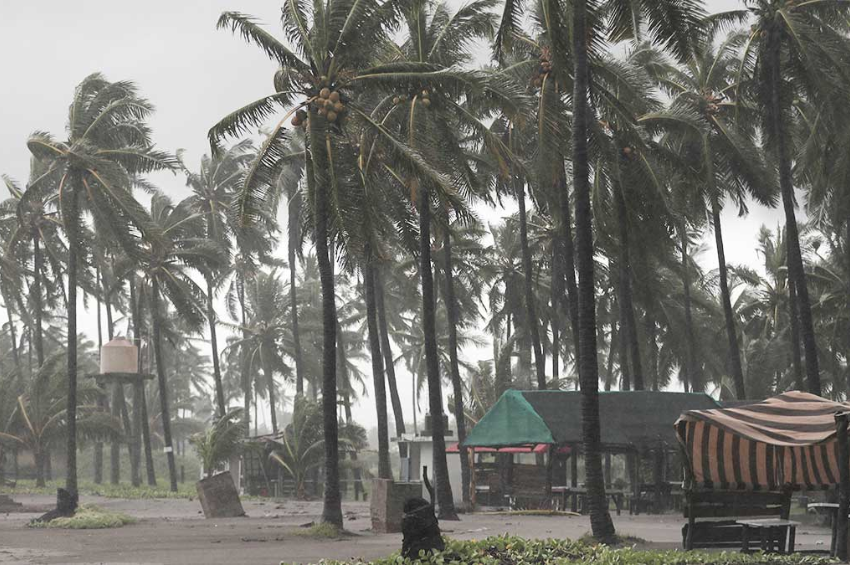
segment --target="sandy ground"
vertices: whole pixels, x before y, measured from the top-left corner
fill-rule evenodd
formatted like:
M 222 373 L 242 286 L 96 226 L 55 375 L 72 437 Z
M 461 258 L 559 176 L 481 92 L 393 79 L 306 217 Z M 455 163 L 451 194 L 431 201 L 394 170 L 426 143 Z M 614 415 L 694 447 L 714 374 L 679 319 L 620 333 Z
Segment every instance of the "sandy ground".
M 354 535 L 340 540 L 315 539 L 303 536 L 303 525 L 319 518 L 322 504 L 315 502 L 244 502 L 248 518 L 204 520 L 197 501 L 179 500 L 130 500 L 87 497 L 82 501 L 127 514 L 138 519 L 138 523 L 118 529 L 78 531 L 26 528 L 26 522 L 37 514 L 16 513 L 0 515 L 0 563 L 42 564 L 71 563 L 148 564 L 216 564 L 249 563 L 253 564 L 314 563 L 322 559 L 376 558 L 385 556 L 401 548 L 401 534 L 371 534 L 368 505 L 364 503 L 345 503 L 346 528 Z M 460 522 L 442 522 L 443 532 L 453 538 L 478 539 L 506 532 L 532 538 L 578 538 L 589 530 L 588 517 L 568 516 L 547 517 L 487 514 L 464 515 Z M 649 547 L 671 549 L 680 547 L 682 519 L 679 515 L 653 516 L 624 516 L 614 517 L 618 533 L 644 539 Z M 825 528 L 806 525 L 797 532 L 797 549 L 822 549 L 829 544 L 829 531 Z M 27 505 L 49 506 L 52 501 L 48 496 L 15 496 L 16 500 Z

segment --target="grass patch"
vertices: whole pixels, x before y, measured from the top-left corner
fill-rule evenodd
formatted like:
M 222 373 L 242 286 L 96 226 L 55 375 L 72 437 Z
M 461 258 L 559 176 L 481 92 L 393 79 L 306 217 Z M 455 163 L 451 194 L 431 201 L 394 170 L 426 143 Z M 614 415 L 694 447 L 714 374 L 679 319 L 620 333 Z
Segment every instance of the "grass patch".
M 671 551 L 651 551 L 628 548 L 618 549 L 599 544 L 565 540 L 530 540 L 509 536 L 499 536 L 477 541 L 446 540 L 446 551 L 414 560 L 404 560 L 397 554 L 374 561 L 321 561 L 322 565 L 396 565 L 409 564 L 436 565 L 459 564 L 494 565 L 827 565 L 835 562 L 827 558 L 810 556 L 727 553 L 718 553 Z
M 175 494 L 165 485 L 154 487 L 145 486 L 135 487 L 129 484 L 121 483 L 114 485 L 110 483 L 97 484 L 89 481 L 81 481 L 79 487 L 80 497 L 89 496 L 100 496 L 108 498 L 141 499 L 166 498 L 177 499 L 188 499 L 195 498 L 197 494 L 194 483 L 178 483 L 178 490 Z M 4 490 L 10 495 L 20 494 L 25 495 L 56 495 L 57 488 L 64 487 L 64 483 L 49 480 L 45 487 L 37 487 L 34 480 L 19 480 L 14 488 Z
M 116 528 L 135 523 L 135 519 L 125 514 L 107 511 L 100 508 L 94 505 L 83 505 L 77 511 L 74 516 L 58 518 L 48 522 L 31 521 L 28 526 L 34 528 L 59 529 L 97 529 Z
M 306 537 L 317 539 L 339 539 L 351 535 L 349 532 L 330 523 L 317 523 L 305 528 L 294 531 L 293 534 L 297 536 Z

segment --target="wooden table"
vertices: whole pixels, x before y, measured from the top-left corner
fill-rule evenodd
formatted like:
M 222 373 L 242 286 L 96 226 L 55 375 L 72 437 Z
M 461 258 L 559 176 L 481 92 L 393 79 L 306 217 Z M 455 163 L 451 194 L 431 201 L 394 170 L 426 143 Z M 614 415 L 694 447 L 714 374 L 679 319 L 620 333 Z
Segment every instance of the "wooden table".
M 794 521 L 774 518 L 770 519 L 739 520 L 735 523 L 743 525 L 742 546 L 742 552 L 749 552 L 752 535 L 753 531 L 757 532 L 760 542 L 760 550 L 767 552 L 774 552 L 774 545 L 777 552 L 785 554 L 793 553 L 795 544 L 796 527 L 801 523 Z

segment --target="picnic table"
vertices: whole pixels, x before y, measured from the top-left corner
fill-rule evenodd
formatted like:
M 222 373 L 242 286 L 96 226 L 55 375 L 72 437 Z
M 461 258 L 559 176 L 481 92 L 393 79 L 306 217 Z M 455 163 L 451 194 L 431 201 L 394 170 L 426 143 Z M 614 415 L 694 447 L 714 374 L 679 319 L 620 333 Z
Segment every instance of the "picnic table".
M 587 489 L 584 487 L 560 486 L 552 486 L 552 494 L 561 494 L 561 509 L 567 509 L 569 500 L 569 507 L 572 512 L 576 512 L 583 513 L 585 506 L 584 501 L 587 495 Z M 619 490 L 606 490 L 605 493 L 608 500 L 614 503 L 617 515 L 620 515 L 625 497 L 625 491 Z
M 795 544 L 796 527 L 801 523 L 794 521 L 778 518 L 752 519 L 738 520 L 737 523 L 743 527 L 742 544 L 742 552 L 746 553 L 750 552 L 750 542 L 753 537 L 753 533 L 757 533 L 760 541 L 760 549 L 765 552 L 771 552 L 776 551 L 783 554 L 793 553 Z

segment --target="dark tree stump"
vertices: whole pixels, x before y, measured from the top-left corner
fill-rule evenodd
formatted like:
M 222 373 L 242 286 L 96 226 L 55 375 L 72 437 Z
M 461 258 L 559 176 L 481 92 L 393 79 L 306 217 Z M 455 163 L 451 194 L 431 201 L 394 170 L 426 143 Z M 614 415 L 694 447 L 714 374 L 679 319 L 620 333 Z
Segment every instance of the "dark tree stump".
M 427 554 L 437 551 L 443 551 L 445 547 L 433 505 L 421 497 L 407 499 L 404 505 L 404 515 L 402 522 L 403 543 L 402 548 L 402 557 L 416 559 L 423 550 Z
M 72 495 L 69 491 L 59 488 L 57 491 L 57 507 L 38 518 L 34 521 L 43 522 L 49 522 L 57 518 L 73 516 L 77 508 L 79 499 L 77 494 Z

